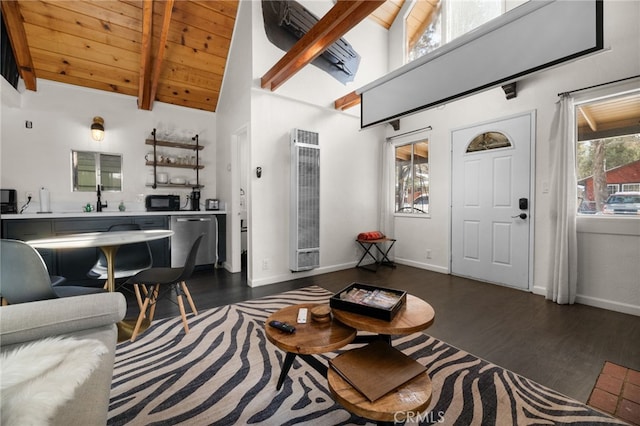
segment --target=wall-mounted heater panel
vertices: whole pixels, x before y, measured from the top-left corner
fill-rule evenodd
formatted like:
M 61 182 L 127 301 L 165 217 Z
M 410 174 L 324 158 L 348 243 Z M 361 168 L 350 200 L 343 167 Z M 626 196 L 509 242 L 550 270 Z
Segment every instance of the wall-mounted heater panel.
M 293 128 L 291 132 L 291 185 L 290 228 L 290 270 L 295 271 L 309 270 L 319 266 L 320 246 L 319 248 L 320 230 L 319 224 L 320 218 L 320 160 L 319 137 L 318 133 Z

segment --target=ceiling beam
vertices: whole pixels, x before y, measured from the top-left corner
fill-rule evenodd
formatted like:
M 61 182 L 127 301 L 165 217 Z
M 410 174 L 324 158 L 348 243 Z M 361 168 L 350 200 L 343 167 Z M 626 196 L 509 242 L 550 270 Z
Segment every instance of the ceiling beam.
M 140 75 L 139 92 L 138 103 L 139 109 L 147 110 L 151 110 L 156 96 L 158 84 L 165 52 L 171 18 L 174 2 L 174 0 L 167 0 L 163 2 L 164 6 L 163 17 L 157 49 L 157 52 L 153 52 L 152 44 L 154 20 L 153 9 L 154 0 L 144 0 L 143 9 L 142 48 L 141 56 Z
M 355 106 L 361 103 L 361 96 L 354 91 L 334 101 L 334 107 L 335 109 L 344 111 L 345 110 Z
M 141 46 L 142 44 L 138 92 L 138 109 L 149 110 L 151 106 L 150 95 L 150 86 L 149 82 L 151 75 L 151 61 L 152 39 L 153 9 L 153 0 L 143 0 L 143 7 L 142 34 Z
M 578 110 L 579 110 L 582 115 L 593 132 L 596 132 L 598 129 L 597 123 L 595 119 L 590 113 L 586 106 L 582 105 L 584 106 L 579 106 Z
M 156 55 L 155 62 L 152 72 L 153 77 L 152 79 L 150 91 L 150 100 L 151 102 L 150 109 L 155 99 L 156 95 L 159 78 L 161 72 L 166 46 L 171 19 L 174 0 L 167 0 L 165 3 L 165 7 L 160 37 L 160 41 L 158 47 L 158 51 Z
M 2 14 L 17 64 L 20 76 L 24 81 L 27 90 L 36 91 L 37 85 L 34 67 L 27 40 L 26 33 L 24 27 L 24 20 L 19 9 L 19 5 L 17 1 L 1 1 L 1 6 Z
M 340 0 L 292 47 L 261 79 L 261 87 L 273 91 L 321 54 L 332 44 L 363 20 L 382 4 L 385 0 Z

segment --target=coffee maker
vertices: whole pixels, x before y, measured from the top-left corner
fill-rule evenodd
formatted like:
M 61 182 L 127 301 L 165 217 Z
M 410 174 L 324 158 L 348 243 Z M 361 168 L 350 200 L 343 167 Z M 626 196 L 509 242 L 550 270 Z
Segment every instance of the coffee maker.
M 191 210 L 194 211 L 199 211 L 200 209 L 200 189 L 194 187 L 192 191 L 190 196 L 191 206 Z

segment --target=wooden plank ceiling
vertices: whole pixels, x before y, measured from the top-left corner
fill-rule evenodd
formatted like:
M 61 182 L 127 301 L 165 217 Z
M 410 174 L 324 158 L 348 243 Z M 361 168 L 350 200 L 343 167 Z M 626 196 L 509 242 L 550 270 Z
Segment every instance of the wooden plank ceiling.
M 30 90 L 37 90 L 37 79 L 44 79 L 137 97 L 139 109 L 153 109 L 153 100 L 208 111 L 216 111 L 223 77 L 225 71 L 239 0 L 2 0 L 2 13 L 25 86 Z M 388 28 L 405 0 L 387 0 L 385 5 L 371 15 L 372 19 Z M 327 39 L 336 39 L 342 36 L 349 26 L 333 29 Z M 361 17 L 345 17 L 352 27 L 369 14 L 370 10 Z
M 1 0 L 2 13 L 25 86 L 29 90 L 37 90 L 37 79 L 44 79 L 137 97 L 139 109 L 151 109 L 156 101 L 207 111 L 216 111 L 227 60 L 238 7 L 238 0 Z M 388 30 L 396 19 L 406 0 L 339 0 L 308 34 L 314 32 L 317 36 L 312 41 L 301 39 L 263 78 L 263 85 L 273 90 L 309 62 L 325 48 L 367 16 Z M 578 119 L 582 137 L 592 137 L 611 130 L 611 126 L 637 126 L 639 102 L 636 96 L 623 104 L 586 107 Z M 417 38 L 432 19 L 434 10 L 440 5 L 440 0 L 418 0 L 407 14 L 409 43 Z M 344 109 L 359 105 L 360 97 L 352 92 L 335 101 L 335 108 Z
M 2 2 L 3 17 L 19 61 L 21 55 L 29 54 L 33 63 L 31 72 L 38 78 L 50 80 L 138 97 L 139 107 L 151 109 L 152 100 L 215 112 L 225 69 L 238 5 L 237 0 L 208 1 L 184 1 L 100 0 L 96 1 L 20 0 Z M 24 30 L 28 50 L 15 42 L 14 31 Z
M 640 93 L 635 92 L 624 96 L 602 100 L 579 106 L 577 109 L 577 129 L 579 141 L 591 140 L 640 133 Z

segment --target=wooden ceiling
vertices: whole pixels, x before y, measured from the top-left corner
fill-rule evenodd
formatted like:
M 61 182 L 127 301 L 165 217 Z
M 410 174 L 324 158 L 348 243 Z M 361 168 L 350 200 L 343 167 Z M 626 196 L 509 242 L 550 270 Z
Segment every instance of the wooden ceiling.
M 37 79 L 44 79 L 137 97 L 139 109 L 152 109 L 154 100 L 207 111 L 216 111 L 227 61 L 239 0 L 2 0 L 2 13 L 25 86 L 30 90 L 37 90 Z M 334 7 L 346 9 L 342 3 L 360 3 L 358 16 L 351 14 L 342 18 L 348 24 L 329 30 L 329 39 L 337 39 L 367 16 L 388 29 L 405 0 L 376 1 L 376 6 L 367 5 L 368 1 L 347 0 L 338 2 Z
M 616 97 L 582 105 L 577 108 L 577 119 L 578 141 L 593 140 L 624 135 L 640 133 L 640 93 L 636 92 L 620 97 Z
M 184 1 L 100 0 L 94 1 L 20 0 L 16 1 L 2 1 L 2 12 L 19 65 L 30 67 L 23 57 L 30 56 L 32 63 L 31 73 L 35 79 L 24 78 L 28 89 L 36 90 L 36 78 L 50 80 L 138 97 L 139 107 L 150 109 L 152 99 L 172 104 L 215 112 L 231 40 L 238 4 L 237 0 L 209 1 Z M 24 31 L 25 42 L 16 44 L 16 32 Z

